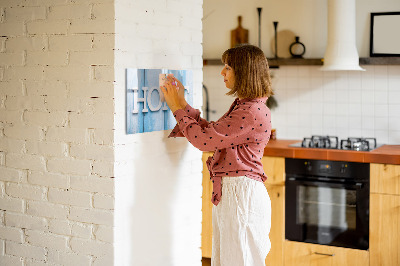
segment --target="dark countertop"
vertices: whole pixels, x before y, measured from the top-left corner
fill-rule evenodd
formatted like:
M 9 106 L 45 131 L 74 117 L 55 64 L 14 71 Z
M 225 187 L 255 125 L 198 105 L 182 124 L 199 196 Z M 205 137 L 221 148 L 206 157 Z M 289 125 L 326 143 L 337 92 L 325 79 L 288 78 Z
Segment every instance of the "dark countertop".
M 400 145 L 383 145 L 369 152 L 363 151 L 342 150 L 310 148 L 292 147 L 288 145 L 302 141 L 300 140 L 270 140 L 264 151 L 264 156 L 270 156 L 292 158 L 310 159 L 323 160 L 344 161 L 372 163 L 395 164 L 400 164 Z

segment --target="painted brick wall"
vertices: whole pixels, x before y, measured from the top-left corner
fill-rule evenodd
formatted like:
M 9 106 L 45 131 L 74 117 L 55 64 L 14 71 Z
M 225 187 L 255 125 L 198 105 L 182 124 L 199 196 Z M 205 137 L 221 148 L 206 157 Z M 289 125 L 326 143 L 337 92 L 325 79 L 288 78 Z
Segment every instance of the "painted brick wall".
M 113 171 L 114 153 L 113 145 L 114 109 L 113 89 L 114 73 L 114 0 L 1 0 L 0 6 L 0 265 L 112 265 L 113 261 L 114 175 Z
M 135 1 L 125 0 L 116 0 L 115 11 L 116 22 L 115 55 L 115 117 L 114 121 L 115 133 L 115 198 L 116 202 L 115 217 L 115 265 L 159 265 L 172 266 L 201 265 L 201 191 L 202 171 L 201 152 L 189 145 L 187 139 L 167 139 L 169 131 L 162 131 L 125 135 L 125 68 L 185 69 L 192 70 L 194 78 L 194 107 L 200 107 L 202 103 L 202 0 L 158 0 L 154 1 L 140 0 Z

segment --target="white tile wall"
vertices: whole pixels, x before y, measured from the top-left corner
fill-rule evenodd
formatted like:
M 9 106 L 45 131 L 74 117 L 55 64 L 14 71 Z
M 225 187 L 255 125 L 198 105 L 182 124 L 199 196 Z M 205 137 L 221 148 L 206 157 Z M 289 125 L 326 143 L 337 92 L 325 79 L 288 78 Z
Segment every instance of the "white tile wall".
M 329 135 L 336 135 L 340 138 L 355 137 L 376 137 L 378 142 L 384 144 L 400 144 L 400 66 L 382 65 L 365 65 L 366 72 L 339 71 L 335 72 L 321 72 L 318 66 L 282 66 L 278 69 L 270 69 L 273 76 L 273 87 L 275 91 L 275 96 L 279 104 L 278 108 L 272 111 L 272 119 L 273 127 L 277 129 L 277 137 L 283 139 L 300 139 L 304 137 L 318 134 Z M 219 75 L 220 67 L 216 66 L 205 66 L 204 71 L 204 84 L 210 88 L 210 109 L 218 111 L 211 115 L 212 120 L 216 120 L 226 111 L 233 99 L 223 95 L 226 89 Z

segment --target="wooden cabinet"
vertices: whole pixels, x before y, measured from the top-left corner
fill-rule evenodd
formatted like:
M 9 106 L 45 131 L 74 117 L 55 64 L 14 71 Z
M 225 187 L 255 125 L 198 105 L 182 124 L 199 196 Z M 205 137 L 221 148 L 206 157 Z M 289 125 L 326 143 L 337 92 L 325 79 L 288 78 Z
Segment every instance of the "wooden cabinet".
M 283 265 L 284 236 L 285 232 L 285 192 L 285 158 L 279 157 L 263 157 L 262 162 L 264 170 L 268 178 L 265 183 L 271 202 L 271 230 L 269 235 L 271 243 L 271 249 L 266 258 L 266 265 L 268 266 Z
M 400 178 L 400 165 L 376 164 L 371 164 L 371 173 L 370 177 L 371 181 L 370 210 L 370 266 L 387 265 L 400 265 Z
M 268 254 L 266 258 L 266 266 L 270 266 L 283 265 L 284 236 L 285 232 L 284 213 L 284 206 L 285 190 L 284 186 L 270 185 L 266 184 L 267 191 L 271 200 L 271 228 L 269 236 L 271 243 L 271 249 Z
M 272 246 L 266 260 L 266 265 L 282 265 L 287 266 L 296 265 L 332 265 L 373 266 L 390 265 L 400 265 L 400 165 L 376 164 L 371 164 L 371 170 L 370 225 L 370 247 L 368 251 L 304 243 L 285 240 L 285 159 L 281 157 L 272 157 L 266 156 L 261 160 L 268 178 L 265 184 L 271 199 L 272 209 L 272 216 L 270 238 Z M 205 163 L 208 157 L 213 154 L 206 151 L 203 155 L 203 202 L 202 209 L 203 213 L 202 224 L 202 257 L 211 258 L 212 248 L 212 205 L 211 201 L 212 187 L 208 170 Z
M 286 240 L 284 244 L 285 248 L 284 265 L 287 266 L 335 266 L 364 266 L 369 265 L 369 255 L 368 251 L 337 247 L 320 245 L 305 243 L 290 241 Z
M 380 164 L 374 164 L 370 163 L 370 189 L 371 193 L 378 193 L 396 195 L 400 195 L 400 165 Z
M 201 237 L 202 251 L 202 257 L 211 258 L 212 252 L 212 207 L 213 205 L 211 201 L 212 191 L 212 183 L 210 180 L 210 175 L 207 167 L 206 162 L 209 156 L 212 156 L 213 153 L 209 152 L 204 152 L 202 157 L 203 165 L 203 179 L 202 184 L 203 188 L 202 197 L 202 233 Z
M 263 168 L 268 178 L 265 182 L 265 184 L 272 185 L 279 185 L 284 186 L 285 184 L 285 158 L 281 157 L 276 157 L 264 156 L 261 161 L 263 165 Z

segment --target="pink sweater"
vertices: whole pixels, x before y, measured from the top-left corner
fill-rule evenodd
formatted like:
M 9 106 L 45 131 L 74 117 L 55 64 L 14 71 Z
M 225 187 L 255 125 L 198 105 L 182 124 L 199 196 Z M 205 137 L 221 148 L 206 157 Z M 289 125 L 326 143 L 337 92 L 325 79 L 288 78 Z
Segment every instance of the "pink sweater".
M 245 176 L 263 182 L 267 179 L 261 163 L 264 150 L 270 138 L 271 122 L 270 111 L 266 105 L 267 96 L 266 98 L 246 99 L 235 99 L 227 113 L 222 116 L 217 122 L 209 122 L 200 117 L 200 111 L 188 105 L 183 109 L 179 109 L 173 113 L 178 123 L 172 131 L 169 137 L 186 137 L 192 145 L 202 151 L 214 151 L 214 155 L 207 160 L 207 165 L 213 184 L 213 194 L 211 200 L 215 206 L 220 202 L 222 194 L 221 181 L 224 176 Z

